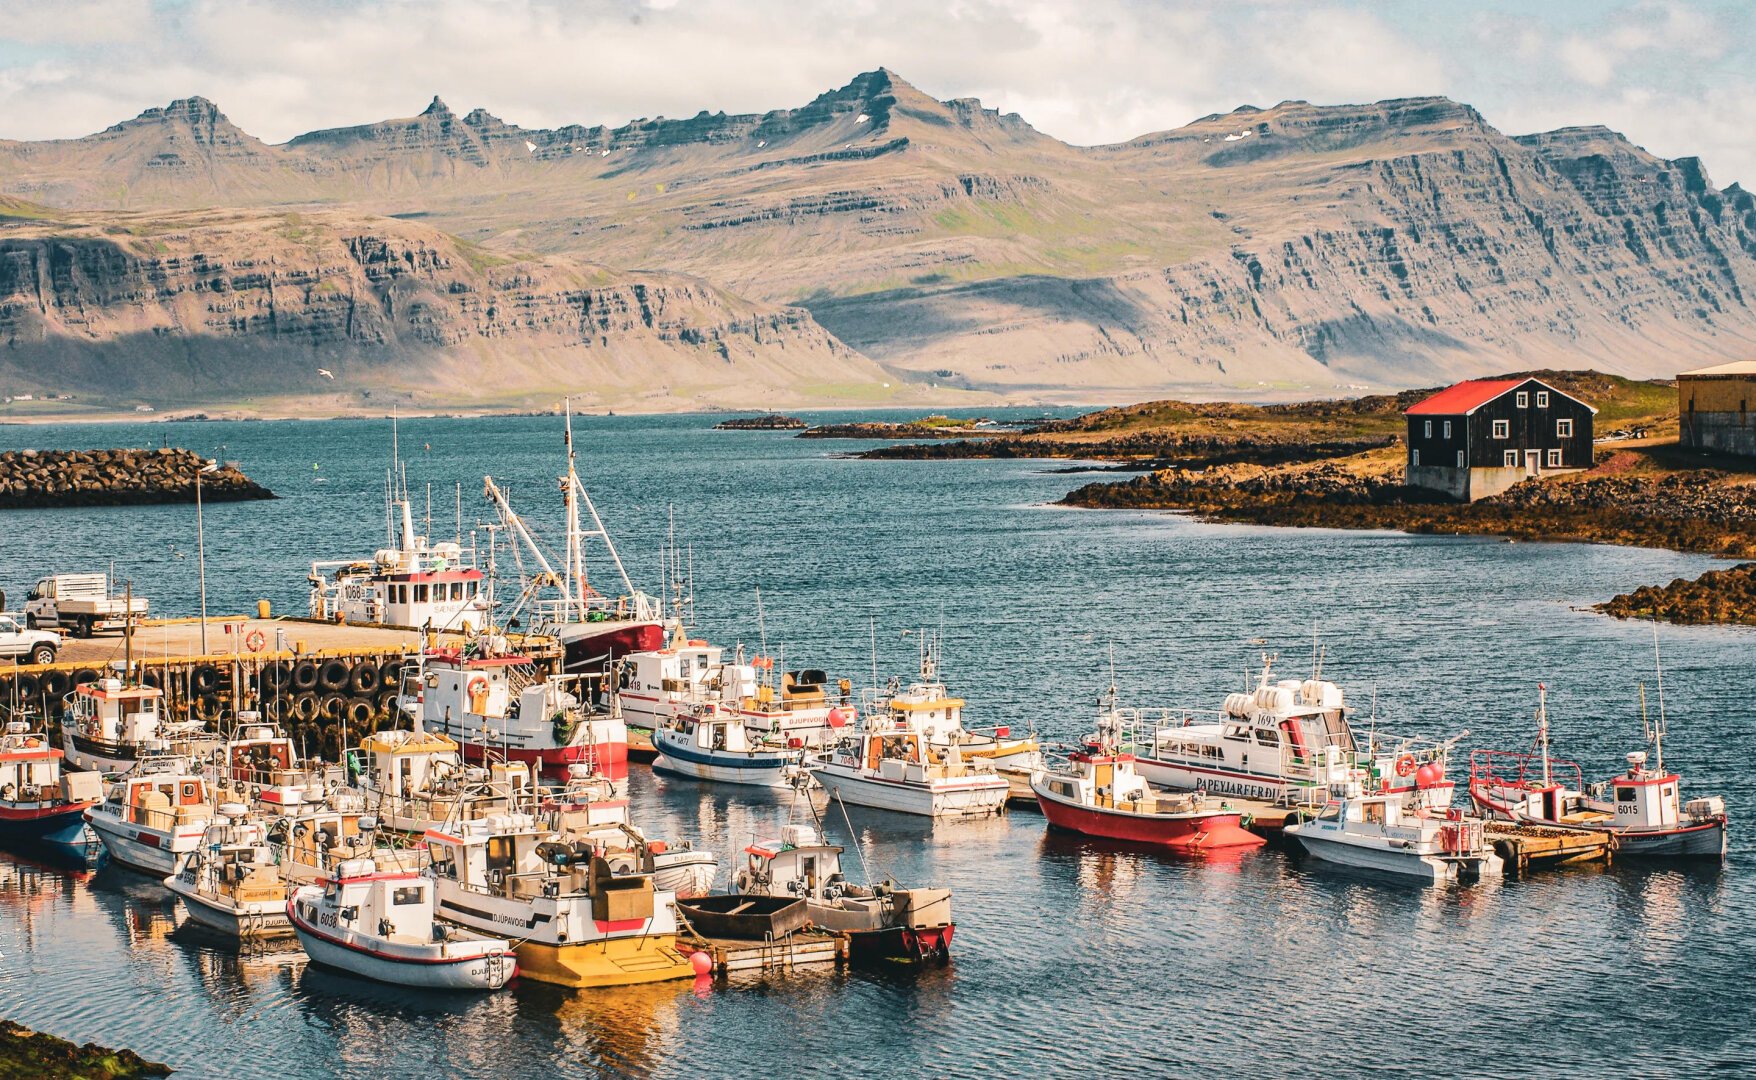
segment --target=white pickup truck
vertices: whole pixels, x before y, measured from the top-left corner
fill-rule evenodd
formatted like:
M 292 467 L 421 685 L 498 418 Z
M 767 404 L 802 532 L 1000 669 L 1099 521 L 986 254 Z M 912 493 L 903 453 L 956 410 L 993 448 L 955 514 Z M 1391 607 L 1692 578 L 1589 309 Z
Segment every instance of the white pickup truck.
M 0 658 L 10 659 L 22 664 L 46 664 L 54 662 L 61 645 L 61 637 L 54 632 L 22 628 L 12 614 L 0 613 Z
M 147 599 L 136 597 L 130 606 L 128 599 L 110 596 L 108 578 L 102 573 L 56 575 L 40 579 L 27 594 L 24 610 L 29 628 L 62 627 L 78 637 L 88 637 L 100 630 L 123 629 L 130 614 L 136 621 L 145 616 L 148 606 Z

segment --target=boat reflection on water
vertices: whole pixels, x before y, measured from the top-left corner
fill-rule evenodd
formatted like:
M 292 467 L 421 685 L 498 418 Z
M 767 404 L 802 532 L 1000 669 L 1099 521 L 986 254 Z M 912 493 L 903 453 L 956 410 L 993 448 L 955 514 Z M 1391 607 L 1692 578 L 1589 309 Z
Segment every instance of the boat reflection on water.
M 566 1057 L 553 1063 L 567 1073 L 589 1065 L 591 1071 L 606 1075 L 648 1075 L 670 1061 L 676 1045 L 683 1039 L 684 1003 L 700 1006 L 688 981 L 659 982 L 607 988 L 589 992 L 572 992 L 522 979 L 516 993 L 525 1024 L 553 1025 L 553 1045 Z
M 165 941 L 176 930 L 177 922 L 174 913 L 174 897 L 155 879 L 116 864 L 105 864 L 90 878 L 89 887 L 101 906 L 107 908 L 121 927 L 130 946 L 137 947 L 147 943 Z

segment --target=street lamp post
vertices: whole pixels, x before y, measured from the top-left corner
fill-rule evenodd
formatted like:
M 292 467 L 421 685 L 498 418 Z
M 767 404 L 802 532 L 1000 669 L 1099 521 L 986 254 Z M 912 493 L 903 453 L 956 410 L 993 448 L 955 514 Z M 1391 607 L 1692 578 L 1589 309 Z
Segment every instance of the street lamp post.
M 207 622 L 207 603 L 205 581 L 204 533 L 203 526 L 201 492 L 201 481 L 204 474 L 217 471 L 219 464 L 215 461 L 207 461 L 195 475 L 196 490 L 198 544 L 198 573 L 200 584 L 200 648 L 203 656 L 208 655 Z

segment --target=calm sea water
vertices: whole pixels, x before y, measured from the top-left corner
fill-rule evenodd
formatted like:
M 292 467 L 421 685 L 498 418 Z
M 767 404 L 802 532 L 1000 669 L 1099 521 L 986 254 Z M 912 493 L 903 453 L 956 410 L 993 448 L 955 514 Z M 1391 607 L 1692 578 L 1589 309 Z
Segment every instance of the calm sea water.
M 1668 756 L 1694 794 L 1725 794 L 1734 820 L 1733 856 L 1723 868 L 1633 864 L 1432 892 L 1334 873 L 1269 849 L 1216 865 L 1049 835 L 1030 811 L 989 823 L 943 825 L 849 808 L 874 874 L 952 887 L 959 926 L 953 964 L 571 994 L 532 984 L 483 998 L 421 997 L 185 936 L 158 884 L 114 869 L 80 876 L 0 859 L 0 1015 L 71 1038 L 131 1047 L 190 1076 L 522 1076 L 618 1071 L 669 1076 L 1167 1074 L 1696 1073 L 1756 1070 L 1749 943 L 1756 931 L 1751 865 L 1756 637 L 1739 630 L 1664 628 Z M 977 723 L 1008 723 L 1067 740 L 1088 729 L 1111 663 L 1128 702 L 1212 706 L 1242 683 L 1266 639 L 1289 675 L 1309 670 L 1313 633 L 1327 649 L 1325 671 L 1389 729 L 1437 736 L 1471 730 L 1466 746 L 1526 746 L 1538 681 L 1546 681 L 1557 742 L 1601 778 L 1640 742 L 1636 684 L 1653 670 L 1651 630 L 1580 610 L 1631 585 L 1701 573 L 1712 561 L 1668 552 L 1371 533 L 1201 525 L 1174 515 L 1069 511 L 1047 505 L 1082 480 L 1050 462 L 861 462 L 838 456 L 865 445 L 713 431 L 708 417 L 600 417 L 579 422 L 580 469 L 638 584 L 655 589 L 669 512 L 691 550 L 700 632 L 870 681 L 875 640 L 880 676 L 910 672 L 916 629 L 944 627 L 945 674 Z M 0 428 L 0 448 L 173 444 L 236 460 L 282 500 L 206 507 L 209 610 L 302 609 L 307 562 L 368 552 L 382 542 L 387 423 L 341 421 Z M 197 600 L 194 509 L 180 506 L 0 513 L 0 581 L 14 599 L 41 573 L 113 566 L 164 612 L 191 613 Z M 432 534 L 452 534 L 461 481 L 465 532 L 485 514 L 480 475 L 492 470 L 536 522 L 557 526 L 558 419 L 407 420 L 400 427 L 412 485 L 433 484 Z M 788 814 L 783 798 L 637 774 L 632 789 L 641 823 L 729 853 Z

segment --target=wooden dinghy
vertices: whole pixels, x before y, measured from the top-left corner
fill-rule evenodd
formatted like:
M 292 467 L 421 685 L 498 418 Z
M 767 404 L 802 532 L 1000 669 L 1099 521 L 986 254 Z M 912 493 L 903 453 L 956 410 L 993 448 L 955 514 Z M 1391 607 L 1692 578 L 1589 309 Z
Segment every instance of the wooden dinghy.
M 696 933 L 705 937 L 744 940 L 760 940 L 783 937 L 802 928 L 810 920 L 805 899 L 789 896 L 733 895 L 704 896 L 676 902 L 676 907 Z

